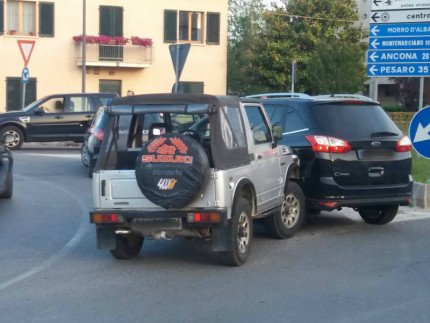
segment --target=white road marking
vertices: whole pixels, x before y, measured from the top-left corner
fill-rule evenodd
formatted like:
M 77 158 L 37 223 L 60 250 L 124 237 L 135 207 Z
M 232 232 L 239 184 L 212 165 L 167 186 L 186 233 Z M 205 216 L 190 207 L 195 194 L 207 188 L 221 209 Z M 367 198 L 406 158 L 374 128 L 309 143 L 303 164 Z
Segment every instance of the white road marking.
M 30 153 L 27 155 L 32 155 L 46 157 L 51 157 L 68 158 L 77 159 L 81 159 L 81 155 L 79 154 L 46 154 L 34 153 Z
M 65 193 L 70 197 L 76 201 L 79 206 L 81 210 L 81 220 L 78 229 L 73 236 L 68 242 L 60 251 L 38 265 L 23 273 L 0 284 L 0 291 L 9 287 L 16 283 L 20 282 L 31 277 L 44 270 L 45 270 L 60 259 L 69 253 L 72 249 L 76 247 L 82 238 L 87 232 L 89 230 L 88 219 L 88 214 L 87 207 L 83 205 L 80 198 L 76 195 L 70 191 L 58 185 L 43 181 L 43 183 L 47 185 L 52 186 L 57 190 L 63 191 Z M 17 177 L 21 177 L 27 181 L 29 181 L 29 179 L 23 176 L 17 175 L 13 175 Z

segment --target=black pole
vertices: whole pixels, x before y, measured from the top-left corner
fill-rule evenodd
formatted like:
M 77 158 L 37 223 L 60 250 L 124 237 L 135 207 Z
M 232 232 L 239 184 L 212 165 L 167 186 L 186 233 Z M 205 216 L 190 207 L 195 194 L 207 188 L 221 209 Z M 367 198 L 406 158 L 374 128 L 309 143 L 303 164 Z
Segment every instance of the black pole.
M 82 93 L 86 93 L 86 0 L 83 0 L 83 24 L 82 43 Z

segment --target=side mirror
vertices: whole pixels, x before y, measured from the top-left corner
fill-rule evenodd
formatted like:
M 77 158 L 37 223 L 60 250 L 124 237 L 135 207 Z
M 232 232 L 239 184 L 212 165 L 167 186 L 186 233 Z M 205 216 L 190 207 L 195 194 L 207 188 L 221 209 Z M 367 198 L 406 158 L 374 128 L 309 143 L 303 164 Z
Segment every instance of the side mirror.
M 43 107 L 41 106 L 37 107 L 34 111 L 34 114 L 37 115 L 41 115 L 45 113 L 45 111 Z
M 13 135 L 11 134 L 5 134 L 2 139 L 2 140 L 4 144 L 8 144 L 13 143 L 15 139 Z
M 276 125 L 272 127 L 272 132 L 274 137 L 274 141 L 276 142 L 282 140 L 283 136 L 282 127 L 280 125 Z

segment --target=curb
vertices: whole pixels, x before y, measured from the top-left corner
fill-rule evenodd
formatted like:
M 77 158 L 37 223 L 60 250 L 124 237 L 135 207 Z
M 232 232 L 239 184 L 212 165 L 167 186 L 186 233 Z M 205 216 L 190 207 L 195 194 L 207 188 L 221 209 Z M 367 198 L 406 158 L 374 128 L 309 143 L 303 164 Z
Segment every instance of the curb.
M 430 185 L 415 182 L 413 183 L 412 198 L 412 205 L 418 207 L 425 209 L 430 209 Z

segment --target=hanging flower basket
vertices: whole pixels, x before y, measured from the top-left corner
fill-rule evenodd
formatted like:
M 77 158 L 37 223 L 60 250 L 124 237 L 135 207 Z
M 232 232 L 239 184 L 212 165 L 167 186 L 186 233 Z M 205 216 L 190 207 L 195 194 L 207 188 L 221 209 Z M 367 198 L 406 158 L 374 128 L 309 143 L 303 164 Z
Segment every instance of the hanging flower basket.
M 133 45 L 147 47 L 151 47 L 153 43 L 152 44 L 152 39 L 148 38 L 142 38 L 135 36 L 130 37 L 132 38 L 118 37 L 111 37 L 104 35 L 98 36 L 86 36 L 86 43 L 90 44 L 111 45 L 125 45 L 129 43 Z M 80 35 L 72 37 L 75 42 L 82 42 L 84 36 Z

